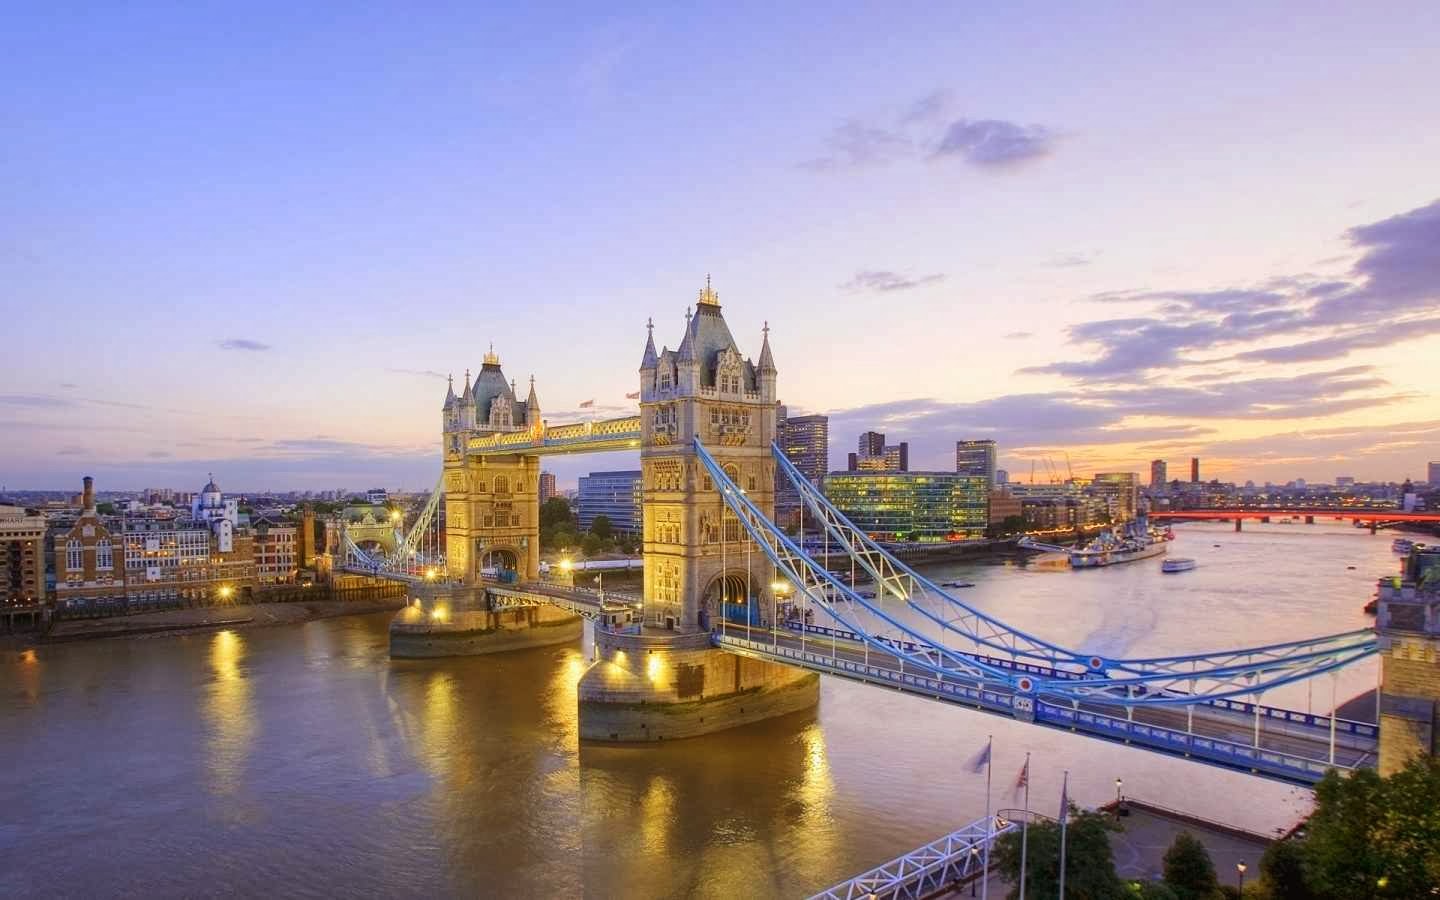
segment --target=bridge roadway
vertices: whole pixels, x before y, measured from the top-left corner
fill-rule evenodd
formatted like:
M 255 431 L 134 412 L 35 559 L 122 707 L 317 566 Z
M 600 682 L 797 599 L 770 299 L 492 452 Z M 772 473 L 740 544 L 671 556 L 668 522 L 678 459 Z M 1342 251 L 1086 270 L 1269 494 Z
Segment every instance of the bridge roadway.
M 1373 724 L 1337 720 L 1332 758 L 1329 718 L 1270 707 L 1242 703 L 1198 704 L 1194 708 L 1136 707 L 1131 711 L 1118 704 L 1084 703 L 1077 706 L 1020 696 L 1006 686 L 940 679 L 929 672 L 904 671 L 899 658 L 851 639 L 836 634 L 832 644 L 830 629 L 808 626 L 806 636 L 786 629 L 775 630 L 728 625 L 713 636 L 716 646 L 738 654 L 793 665 L 870 684 L 881 685 L 980 710 L 1023 719 L 1029 714 L 1017 712 L 1017 700 L 1033 702 L 1034 723 L 1070 730 L 1298 784 L 1313 785 L 1331 766 L 1347 769 L 1373 765 L 1377 738 Z
M 769 660 L 1010 717 L 1073 731 L 1293 783 L 1312 786 L 1331 767 L 1350 769 L 1374 765 L 1378 731 L 1373 724 L 1337 719 L 1332 723 L 1329 717 L 1231 700 L 1203 701 L 1193 707 L 1141 706 L 1128 709 L 1121 704 L 1083 703 L 1076 706 L 1020 695 L 1006 686 L 937 678 L 932 672 L 905 671 L 900 658 L 865 644 L 851 633 L 818 626 L 788 623 L 779 629 L 726 624 L 711 635 L 716 646 L 744 656 Z M 484 583 L 493 608 L 552 604 L 611 628 L 627 626 L 640 609 L 639 597 L 547 582 Z M 1043 667 L 984 657 L 987 662 L 1045 675 Z
M 1376 521 L 1391 522 L 1440 523 L 1440 512 L 1404 512 L 1396 509 L 1372 508 L 1310 509 L 1302 507 L 1268 508 L 1215 508 L 1199 510 L 1151 510 L 1150 518 L 1157 521 L 1171 519 L 1202 520 L 1266 519 L 1278 517 L 1301 518 L 1327 518 L 1368 522 Z

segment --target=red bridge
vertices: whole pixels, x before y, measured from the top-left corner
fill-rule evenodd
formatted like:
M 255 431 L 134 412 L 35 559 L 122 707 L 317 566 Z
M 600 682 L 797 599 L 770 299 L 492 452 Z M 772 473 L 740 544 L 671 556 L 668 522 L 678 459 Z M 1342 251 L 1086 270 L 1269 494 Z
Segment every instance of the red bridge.
M 1234 521 L 1238 532 L 1244 519 L 1253 519 L 1268 523 L 1273 518 L 1303 519 L 1306 524 L 1312 524 L 1318 518 L 1329 518 L 1368 524 L 1373 533 L 1380 523 L 1440 523 L 1440 512 L 1405 512 L 1393 509 L 1374 508 L 1313 509 L 1309 508 L 1236 508 L 1230 509 L 1176 510 L 1151 511 L 1150 517 L 1155 520 L 1209 520 Z

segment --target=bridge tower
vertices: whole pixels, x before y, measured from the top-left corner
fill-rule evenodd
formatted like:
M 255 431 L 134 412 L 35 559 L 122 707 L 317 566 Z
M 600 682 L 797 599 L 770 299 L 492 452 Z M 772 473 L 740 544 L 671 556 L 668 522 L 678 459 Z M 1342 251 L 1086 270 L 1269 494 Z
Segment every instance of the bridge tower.
M 736 604 L 769 596 L 775 570 L 758 550 L 746 551 L 749 538 L 696 457 L 693 442 L 696 437 L 766 514 L 774 514 L 774 463 L 771 451 L 777 416 L 776 370 L 765 327 L 758 364 L 743 357 L 722 315 L 720 302 L 708 279 L 693 314 L 687 309 L 685 331 L 678 349 L 656 352 L 651 323 L 639 372 L 641 393 L 645 624 L 683 632 L 704 630 L 722 614 L 721 603 Z
M 525 580 L 539 576 L 539 457 L 532 455 L 468 456 L 469 440 L 504 432 L 537 432 L 543 425 L 533 377 L 526 401 L 518 400 L 513 381 L 507 381 L 493 347 L 485 355 L 480 371 L 472 383 L 467 369 L 463 392 L 457 397 L 450 383 L 442 410 L 442 433 L 446 522 L 446 557 L 449 576 L 470 582 L 487 572 Z
M 693 314 L 688 310 L 679 349 L 655 351 L 652 325 L 640 367 L 644 550 L 644 621 L 642 629 L 595 629 L 594 662 L 577 685 L 581 739 L 620 742 L 659 741 L 705 734 L 813 707 L 818 701 L 818 674 L 783 664 L 743 656 L 713 647 L 710 631 L 719 624 L 723 603 L 758 602 L 763 619 L 769 620 L 775 568 L 758 548 L 747 549 L 750 537 L 727 507 L 693 448 L 695 437 L 765 514 L 774 516 L 774 463 L 770 447 L 775 435 L 777 373 L 765 328 L 758 362 L 743 358 L 722 314 L 719 299 L 708 280 Z
M 1414 756 L 1440 754 L 1440 663 L 1440 575 L 1440 553 L 1415 550 L 1407 560 L 1402 577 L 1381 579 L 1378 596 L 1377 629 L 1381 666 L 1378 768 L 1383 776 L 1403 768 Z

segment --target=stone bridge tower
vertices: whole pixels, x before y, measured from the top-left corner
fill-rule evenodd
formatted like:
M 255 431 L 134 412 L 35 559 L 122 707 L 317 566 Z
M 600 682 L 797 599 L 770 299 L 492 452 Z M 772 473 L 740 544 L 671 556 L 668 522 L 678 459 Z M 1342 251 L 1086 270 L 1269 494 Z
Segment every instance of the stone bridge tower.
M 769 518 L 774 515 L 774 464 L 771 449 L 777 423 L 776 370 L 768 341 L 768 325 L 764 331 L 758 363 L 743 357 L 724 319 L 718 297 L 708 278 L 693 315 L 687 309 L 685 331 L 677 350 L 655 350 L 652 323 L 639 372 L 641 385 L 645 624 L 687 633 L 702 630 L 720 614 L 719 602 L 740 603 L 769 596 L 775 569 L 757 548 L 745 555 L 749 537 L 730 511 L 692 448 L 696 436 L 733 479 Z
M 510 573 L 522 580 L 537 578 L 539 561 L 539 458 L 533 455 L 473 456 L 466 454 L 470 439 L 499 433 L 532 432 L 542 427 L 540 408 L 532 377 L 528 398 L 523 403 L 518 400 L 513 382 L 507 381 L 492 346 L 472 384 L 467 370 L 463 392 L 457 397 L 450 384 L 442 411 L 442 427 L 447 568 L 449 576 L 471 582 L 485 572 Z

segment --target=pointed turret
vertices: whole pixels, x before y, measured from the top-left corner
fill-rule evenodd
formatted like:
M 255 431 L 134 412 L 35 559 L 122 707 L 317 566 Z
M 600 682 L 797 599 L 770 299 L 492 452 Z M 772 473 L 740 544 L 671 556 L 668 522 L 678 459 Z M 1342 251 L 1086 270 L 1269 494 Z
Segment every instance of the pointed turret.
M 463 402 L 471 402 L 473 399 L 470 371 L 467 367 L 465 374 L 464 389 L 460 399 Z
M 686 322 L 685 333 L 677 352 L 677 362 L 682 363 L 691 363 L 695 361 L 694 351 L 693 326 L 695 319 L 692 315 L 689 307 L 687 307 L 685 315 Z
M 532 373 L 530 380 L 530 387 L 528 396 L 526 402 L 527 411 L 533 414 L 538 414 L 540 410 L 540 405 L 535 387 L 535 379 Z M 534 422 L 535 420 L 527 417 L 527 421 Z
M 658 365 L 658 358 L 653 341 L 653 318 L 647 321 L 647 340 L 640 369 L 641 372 L 654 371 Z
M 453 374 L 447 376 L 447 394 L 443 408 L 446 411 L 453 409 L 456 404 L 458 399 L 453 389 Z
M 767 320 L 762 330 L 763 335 L 762 346 L 757 369 L 759 373 L 766 374 L 774 374 L 778 372 L 775 366 L 771 349 L 768 339 L 769 329 Z

